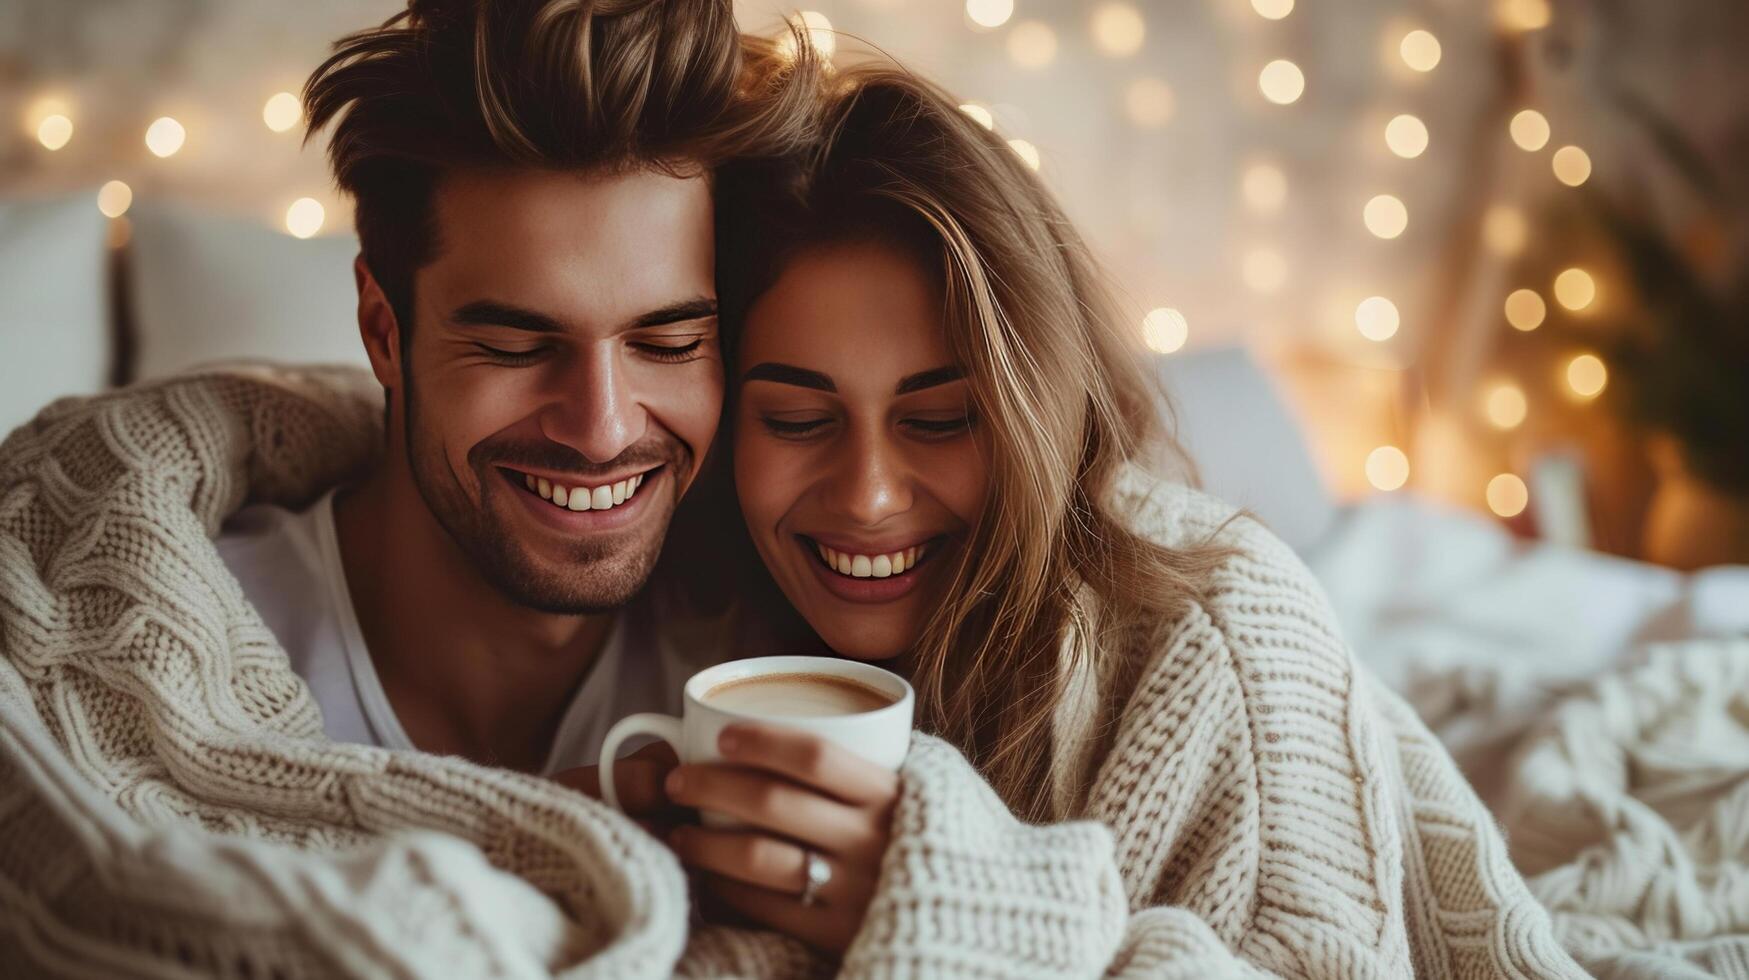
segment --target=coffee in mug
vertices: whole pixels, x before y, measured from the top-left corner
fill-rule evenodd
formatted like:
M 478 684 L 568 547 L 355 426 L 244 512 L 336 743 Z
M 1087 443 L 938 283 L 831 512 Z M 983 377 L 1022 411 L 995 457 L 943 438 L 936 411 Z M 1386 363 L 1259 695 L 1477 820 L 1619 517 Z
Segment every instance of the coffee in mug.
M 632 714 L 616 723 L 604 738 L 599 759 L 599 780 L 604 801 L 620 810 L 612 769 L 621 743 L 636 735 L 653 735 L 671 744 L 684 764 L 719 760 L 717 741 L 722 728 L 737 721 L 764 722 L 812 732 L 890 771 L 897 771 L 909 749 L 914 702 L 913 690 L 904 679 L 873 664 L 827 657 L 778 656 L 732 661 L 700 671 L 685 683 L 682 718 L 653 713 Z M 729 826 L 718 814 L 702 813 L 706 825 Z
M 707 690 L 702 699 L 705 704 L 733 711 L 783 718 L 814 717 L 855 714 L 877 710 L 892 704 L 897 698 L 890 693 L 881 691 L 848 678 L 822 673 L 787 673 L 748 676 L 723 682 Z

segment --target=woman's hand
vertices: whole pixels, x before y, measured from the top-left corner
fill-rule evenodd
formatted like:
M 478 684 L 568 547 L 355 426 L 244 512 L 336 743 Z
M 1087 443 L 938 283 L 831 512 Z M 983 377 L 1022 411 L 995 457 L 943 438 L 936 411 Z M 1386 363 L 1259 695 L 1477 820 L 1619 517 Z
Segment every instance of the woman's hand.
M 717 812 L 747 825 L 741 829 L 720 829 L 683 825 L 672 830 L 667 842 L 686 866 L 701 872 L 701 885 L 723 904 L 756 923 L 787 934 L 835 955 L 842 955 L 859 930 L 874 891 L 889 838 L 889 823 L 900 785 L 898 776 L 814 735 L 771 725 L 740 723 L 724 728 L 719 738 L 720 763 L 680 766 L 667 775 L 667 795 L 674 803 Z M 831 877 L 817 892 L 811 905 L 802 904 L 810 851 L 825 862 Z

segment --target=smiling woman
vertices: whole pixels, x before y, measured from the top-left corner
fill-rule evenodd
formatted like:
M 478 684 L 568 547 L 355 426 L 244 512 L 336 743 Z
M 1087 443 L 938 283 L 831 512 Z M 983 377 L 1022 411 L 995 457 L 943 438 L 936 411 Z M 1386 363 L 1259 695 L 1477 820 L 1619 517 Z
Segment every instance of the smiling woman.
M 812 636 L 841 657 L 882 662 L 911 681 L 916 699 L 919 735 L 900 781 L 852 778 L 865 768 L 809 739 L 745 726 L 723 730 L 723 764 L 682 764 L 667 779 L 670 800 L 734 815 L 742 828 L 686 827 L 668 840 L 708 893 L 741 915 L 844 957 L 845 972 L 1124 975 L 1230 976 L 1580 975 L 1564 962 L 1543 915 L 1504 860 L 1498 833 L 1451 763 L 1352 660 L 1307 569 L 1258 523 L 1196 490 L 1152 478 L 1145 464 L 1174 450 L 1129 317 L 1117 316 L 1088 250 L 1033 171 L 950 97 L 899 66 L 838 64 L 826 80 L 822 147 L 793 159 L 727 168 L 719 185 L 719 280 L 731 385 L 734 492 L 763 571 Z M 1476 956 L 1472 939 L 1442 932 L 1453 918 L 1524 941 Z M 1407 817 L 1430 805 L 1441 814 L 1427 837 Z M 895 934 L 894 922 L 922 907 L 931 924 Z M 1122 911 L 1095 911 L 1102 887 L 1121 892 Z M 1092 950 L 1090 970 L 1064 968 L 1071 948 Z M 1102 823 L 1086 851 L 1064 842 L 1089 826 Z M 897 934 L 911 947 L 896 955 L 873 937 Z M 1022 941 L 1010 940 L 1019 921 L 1042 923 Z

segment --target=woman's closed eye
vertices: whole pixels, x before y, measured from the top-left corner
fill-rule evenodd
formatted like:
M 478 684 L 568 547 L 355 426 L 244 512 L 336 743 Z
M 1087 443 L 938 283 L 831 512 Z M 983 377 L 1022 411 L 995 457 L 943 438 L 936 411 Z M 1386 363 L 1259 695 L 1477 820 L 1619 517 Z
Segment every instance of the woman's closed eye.
M 834 420 L 830 415 L 806 415 L 802 416 L 785 414 L 781 416 L 768 414 L 760 417 L 761 422 L 769 432 L 780 438 L 803 439 L 816 435 L 825 430 Z
M 900 424 L 914 435 L 928 439 L 944 439 L 959 435 L 970 430 L 975 422 L 973 416 L 967 413 L 949 415 L 909 416 L 901 420 Z

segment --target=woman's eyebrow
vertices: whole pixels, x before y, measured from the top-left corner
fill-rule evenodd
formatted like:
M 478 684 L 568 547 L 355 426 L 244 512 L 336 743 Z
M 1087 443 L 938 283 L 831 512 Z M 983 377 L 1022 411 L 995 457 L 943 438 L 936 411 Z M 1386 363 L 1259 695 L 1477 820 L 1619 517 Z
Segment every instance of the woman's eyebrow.
M 750 381 L 766 381 L 835 393 L 836 385 L 830 377 L 822 373 L 786 364 L 774 362 L 763 362 L 750 368 L 741 377 L 743 383 Z
M 964 375 L 963 369 L 955 366 L 945 366 L 917 373 L 905 377 L 898 383 L 894 394 L 902 395 L 938 386 L 962 379 Z

